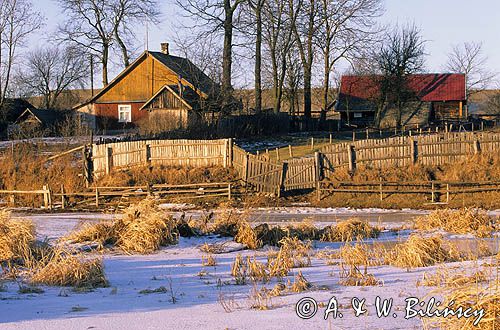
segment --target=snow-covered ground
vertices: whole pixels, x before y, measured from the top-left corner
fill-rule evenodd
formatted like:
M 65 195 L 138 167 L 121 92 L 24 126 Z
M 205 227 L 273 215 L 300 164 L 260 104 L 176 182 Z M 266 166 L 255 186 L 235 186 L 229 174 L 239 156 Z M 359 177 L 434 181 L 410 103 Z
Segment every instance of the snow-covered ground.
M 267 252 L 265 248 L 259 251 L 230 252 L 216 255 L 217 266 L 202 266 L 201 259 L 204 254 L 197 248 L 205 242 L 213 243 L 228 240 L 215 237 L 181 238 L 178 245 L 164 248 L 155 254 L 127 256 L 114 251 L 103 254 L 105 271 L 111 286 L 86 293 L 76 293 L 70 288 L 41 287 L 46 291 L 41 294 L 18 294 L 16 283 L 8 283 L 6 292 L 0 292 L 0 329 L 210 329 L 419 329 L 423 327 L 420 318 L 405 319 L 405 298 L 416 297 L 428 300 L 432 295 L 432 288 L 416 286 L 424 272 L 432 272 L 441 266 L 430 267 L 408 271 L 388 266 L 369 267 L 368 271 L 384 284 L 371 287 L 348 287 L 339 285 L 339 265 L 326 265 L 325 259 L 313 257 L 311 267 L 294 269 L 288 278 L 292 280 L 299 270 L 313 285 L 311 290 L 301 293 L 287 293 L 283 296 L 272 298 L 269 310 L 252 310 L 250 295 L 253 285 L 236 285 L 230 274 L 231 264 L 238 253 L 250 256 L 256 255 L 258 260 L 265 262 Z M 102 214 L 57 214 L 29 216 L 35 221 L 40 233 L 53 239 L 62 236 L 80 222 L 110 219 L 114 215 Z M 296 303 L 305 297 L 314 299 L 318 304 L 317 315 L 306 320 L 297 317 Z M 388 317 L 377 317 L 375 309 L 376 296 L 385 299 L 394 298 L 394 305 Z M 326 306 L 332 297 L 336 298 L 342 318 L 329 316 L 326 321 L 323 316 Z M 389 242 L 404 239 L 410 234 L 409 230 L 394 232 L 389 230 L 382 233 L 380 240 Z M 365 300 L 366 314 L 356 317 L 350 303 L 354 297 Z M 307 214 L 330 215 L 332 220 L 341 213 L 349 213 L 352 211 L 329 209 L 312 211 Z M 315 251 L 339 248 L 339 243 L 316 243 Z M 450 264 L 462 268 L 480 268 L 475 261 Z M 393 214 L 385 210 L 372 211 L 374 224 L 379 222 L 379 214 Z M 260 209 L 265 214 L 284 214 L 285 210 Z M 146 289 L 153 290 L 165 286 L 165 293 L 140 293 Z M 415 216 L 420 212 L 400 211 Z M 277 283 L 274 279 L 267 287 L 271 288 Z M 264 284 L 257 284 L 257 288 L 261 288 Z M 299 214 L 292 210 L 289 214 Z M 358 214 L 367 212 L 353 211 Z

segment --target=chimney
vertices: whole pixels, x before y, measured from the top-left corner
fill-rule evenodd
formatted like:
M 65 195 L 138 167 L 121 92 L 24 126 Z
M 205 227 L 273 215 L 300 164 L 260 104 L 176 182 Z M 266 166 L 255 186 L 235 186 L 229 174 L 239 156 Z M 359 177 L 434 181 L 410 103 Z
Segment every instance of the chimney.
M 161 52 L 165 54 L 169 55 L 169 43 L 161 43 Z

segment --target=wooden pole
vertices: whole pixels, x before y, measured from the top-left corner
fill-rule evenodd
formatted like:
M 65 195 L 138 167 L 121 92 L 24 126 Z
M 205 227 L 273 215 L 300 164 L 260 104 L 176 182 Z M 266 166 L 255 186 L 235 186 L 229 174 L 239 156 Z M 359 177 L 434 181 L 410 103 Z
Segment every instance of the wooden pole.
M 447 184 L 446 187 L 446 202 L 449 203 L 450 192 L 449 191 L 449 184 Z
M 223 167 L 226 168 L 228 167 L 228 140 L 226 139 L 224 140 L 223 157 Z
M 433 181 L 431 184 L 431 202 L 434 203 L 435 201 L 435 197 L 434 193 L 435 185 Z
M 366 138 L 368 141 L 369 137 L 369 130 L 370 129 L 366 128 Z
M 293 153 L 292 146 L 290 145 L 288 146 L 289 150 L 289 157 L 292 158 L 293 158 Z
M 473 142 L 473 146 L 474 154 L 476 155 L 481 153 L 481 149 L 479 140 L 477 139 L 476 138 Z
M 231 187 L 231 183 L 229 183 L 228 186 L 228 199 L 230 202 L 232 198 Z
M 383 187 L 382 178 L 380 178 L 379 191 L 380 202 L 381 201 L 383 201 Z
M 356 160 L 355 149 L 354 145 L 349 145 L 347 146 L 348 150 L 347 149 L 348 153 L 349 168 L 349 172 L 352 173 L 355 171 L 356 167 Z
M 314 150 L 314 137 L 312 137 L 311 140 L 311 150 Z
M 66 208 L 66 204 L 65 191 L 64 186 L 65 185 L 61 184 L 61 208 L 64 209 Z
M 232 138 L 229 138 L 229 156 L 228 154 L 229 160 L 229 167 L 233 167 L 234 148 L 234 143 Z
M 145 153 L 145 165 L 150 166 L 151 164 L 151 149 L 149 144 L 145 144 L 144 149 L 145 147 L 144 155 Z
M 95 192 L 95 205 L 97 209 L 99 206 L 99 194 L 98 187 L 96 187 Z
M 333 136 L 330 132 L 329 137 L 329 143 L 332 144 L 333 142 Z
M 417 163 L 418 155 L 418 149 L 417 140 L 411 139 L 410 142 L 410 152 L 411 162 L 412 164 L 416 164 Z
M 352 141 L 354 142 L 356 138 L 356 134 L 354 130 L 352 132 Z
M 47 209 L 48 209 L 48 193 L 47 186 L 45 185 L 43 185 L 43 189 L 44 193 L 43 194 L 43 198 L 44 208 Z
M 112 148 L 110 147 L 106 147 L 105 150 L 106 151 L 105 160 L 106 173 L 107 175 L 110 174 L 112 165 Z
M 247 184 L 249 168 L 248 169 L 249 161 L 249 153 L 246 153 L 244 159 L 243 177 L 243 181 L 245 185 Z

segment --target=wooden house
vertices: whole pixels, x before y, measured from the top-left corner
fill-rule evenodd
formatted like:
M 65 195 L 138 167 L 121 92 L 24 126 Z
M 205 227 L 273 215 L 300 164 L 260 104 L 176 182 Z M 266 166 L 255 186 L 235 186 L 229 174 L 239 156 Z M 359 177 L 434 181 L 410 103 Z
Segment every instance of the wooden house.
M 415 124 L 425 125 L 431 122 L 436 122 L 448 120 L 461 120 L 467 118 L 466 103 L 466 80 L 464 74 L 415 74 L 407 77 L 407 86 L 412 95 L 406 103 L 401 117 L 403 126 Z M 372 75 L 364 76 L 342 76 L 339 95 L 335 110 L 340 114 L 342 123 L 357 126 L 370 126 L 374 123 L 376 112 L 380 110 L 381 116 L 380 126 L 395 127 L 397 111 L 394 105 L 385 103 L 381 111 L 380 108 L 382 76 Z
M 9 126 L 9 130 L 10 134 L 16 134 L 22 136 L 40 136 L 57 135 L 61 127 L 67 120 L 71 114 L 69 111 L 53 110 L 30 108 L 26 108 L 19 116 L 12 125 Z
M 188 117 L 197 111 L 216 94 L 218 86 L 194 64 L 186 58 L 169 55 L 168 44 L 163 43 L 161 52 L 149 51 L 143 52 L 136 60 L 105 87 L 89 100 L 75 107 L 76 110 L 84 114 L 90 127 L 97 129 L 118 129 L 134 127 L 151 116 L 151 121 L 157 115 L 163 115 L 172 119 L 172 127 L 180 128 L 188 122 Z

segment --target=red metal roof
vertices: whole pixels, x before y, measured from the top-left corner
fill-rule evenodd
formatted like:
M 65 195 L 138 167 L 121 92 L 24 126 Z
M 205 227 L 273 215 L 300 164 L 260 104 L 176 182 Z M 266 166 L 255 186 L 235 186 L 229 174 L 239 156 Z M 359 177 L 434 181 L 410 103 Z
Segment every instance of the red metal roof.
M 464 74 L 416 74 L 408 76 L 408 82 L 410 89 L 416 93 L 421 101 L 431 102 L 448 101 L 466 101 L 466 80 Z M 379 84 L 381 76 L 374 75 L 370 76 L 343 76 L 341 80 L 341 86 L 340 93 L 345 97 L 350 97 L 367 100 L 376 97 L 379 92 Z

